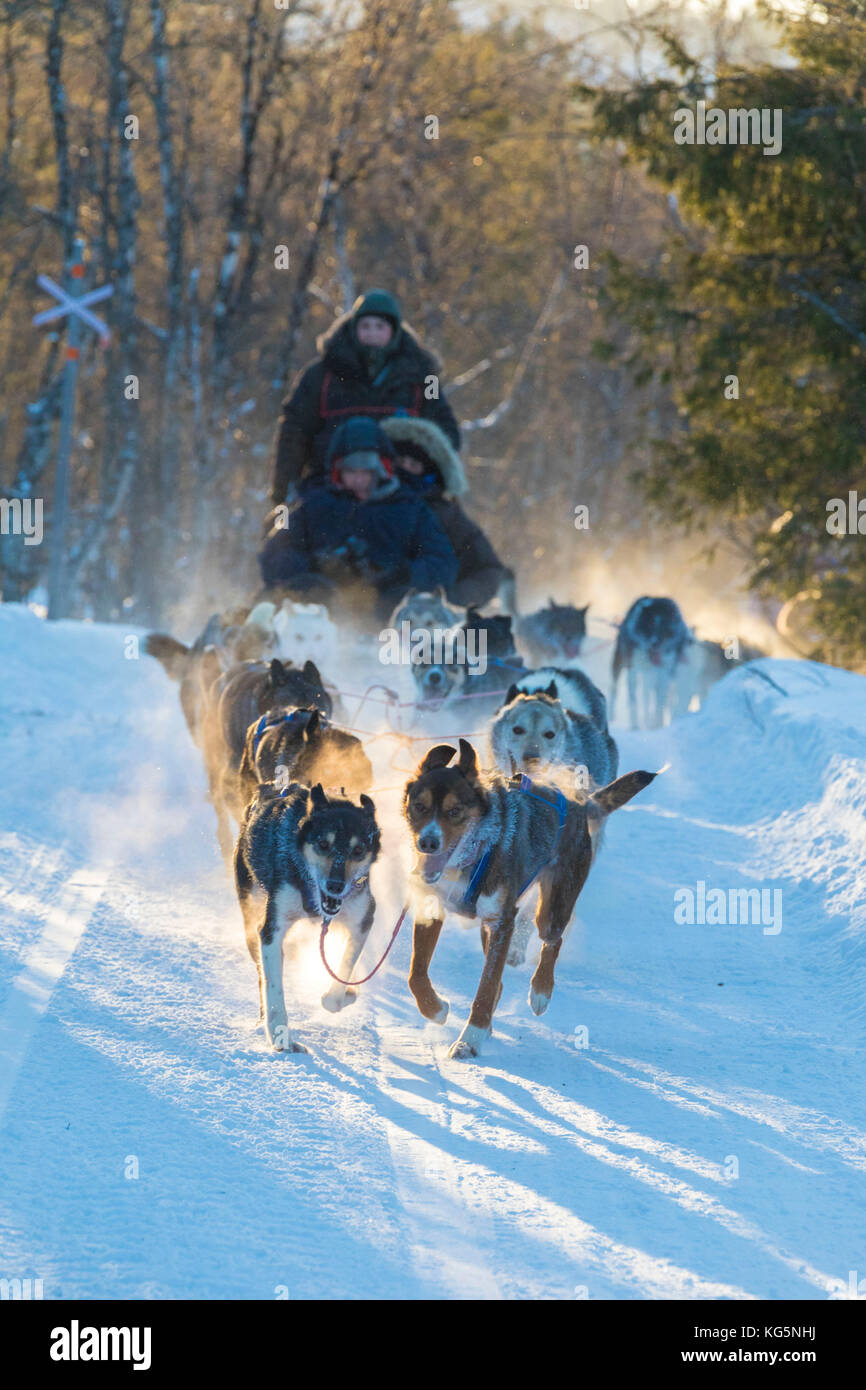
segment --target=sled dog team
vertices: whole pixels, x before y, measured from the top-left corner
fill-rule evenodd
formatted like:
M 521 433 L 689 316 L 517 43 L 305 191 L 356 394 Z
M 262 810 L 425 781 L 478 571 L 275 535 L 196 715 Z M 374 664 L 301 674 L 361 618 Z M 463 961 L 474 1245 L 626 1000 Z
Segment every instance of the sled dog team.
M 419 711 L 455 703 L 470 686 L 473 727 L 489 718 L 489 745 L 481 754 L 465 739 L 430 747 L 405 786 L 401 808 L 418 857 L 408 886 L 414 931 L 409 987 L 425 1019 L 444 1024 L 449 1008 L 431 981 L 431 964 L 446 913 L 478 921 L 485 960 L 470 1015 L 449 1055 L 460 1060 L 479 1055 L 502 991 L 504 966 L 523 962 L 532 925 L 524 901 L 530 887 L 539 888 L 534 921 L 541 945 L 528 996 L 533 1013 L 542 1014 L 550 1001 L 561 942 L 599 846 L 604 820 L 651 782 L 655 774 L 637 770 L 618 777 L 618 750 L 608 729 L 606 698 L 574 661 L 586 636 L 585 611 L 551 602 L 549 607 L 519 620 L 468 610 L 464 624 L 487 631 L 488 670 L 470 679 L 459 665 L 413 668 Z M 334 1013 L 353 1001 L 358 991 L 349 982 L 375 917 L 369 874 L 380 850 L 371 764 L 360 738 L 340 725 L 340 698 L 309 654 L 314 649 L 333 660 L 337 649 L 326 610 L 309 605 L 265 603 L 213 617 L 191 647 L 161 633 L 148 636 L 147 649 L 178 684 L 182 709 L 192 738 L 201 750 L 224 859 L 232 863 L 248 948 L 258 971 L 262 1015 L 269 1043 L 278 1052 L 304 1051 L 289 1029 L 283 986 L 283 942 L 288 929 L 302 917 L 344 927 L 347 943 L 321 1004 Z M 613 660 L 613 689 L 624 671 L 633 725 L 637 722 L 639 692 L 656 723 L 670 701 L 678 664 L 694 641 L 673 600 L 645 598 L 634 603 L 618 631 Z M 414 630 L 456 621 L 440 594 L 408 594 L 391 621 L 409 620 Z M 540 665 L 527 668 L 516 644 Z

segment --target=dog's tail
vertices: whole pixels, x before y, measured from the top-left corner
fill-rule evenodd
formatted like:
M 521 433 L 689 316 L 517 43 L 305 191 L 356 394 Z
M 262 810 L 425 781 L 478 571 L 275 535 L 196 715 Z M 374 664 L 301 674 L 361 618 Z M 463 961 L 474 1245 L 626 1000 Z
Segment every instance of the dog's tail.
M 146 653 L 159 661 L 170 678 L 180 680 L 184 672 L 184 662 L 191 649 L 169 635 L 162 633 L 148 633 L 144 643 Z
M 586 803 L 587 816 L 590 822 L 598 823 L 625 804 L 654 780 L 657 774 L 640 770 L 627 773 L 617 778 L 606 786 L 595 791 Z

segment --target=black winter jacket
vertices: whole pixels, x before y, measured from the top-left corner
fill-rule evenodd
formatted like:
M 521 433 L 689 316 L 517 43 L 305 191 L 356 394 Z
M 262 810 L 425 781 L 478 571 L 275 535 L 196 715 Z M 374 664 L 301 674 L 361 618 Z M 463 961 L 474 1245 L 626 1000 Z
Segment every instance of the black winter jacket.
M 324 481 L 324 459 L 332 434 L 338 425 L 354 415 L 370 415 L 377 420 L 399 413 L 416 414 L 436 422 L 458 449 L 461 435 L 453 412 L 443 395 L 429 401 L 425 395 L 426 378 L 439 375 L 435 358 L 421 347 L 411 328 L 403 324 L 393 343 L 393 349 L 379 375 L 372 381 L 358 351 L 351 315 L 338 319 L 319 342 L 321 357 L 302 370 L 284 403 L 274 446 L 272 500 L 275 506 L 285 502 L 288 489 L 302 483 L 318 484 Z

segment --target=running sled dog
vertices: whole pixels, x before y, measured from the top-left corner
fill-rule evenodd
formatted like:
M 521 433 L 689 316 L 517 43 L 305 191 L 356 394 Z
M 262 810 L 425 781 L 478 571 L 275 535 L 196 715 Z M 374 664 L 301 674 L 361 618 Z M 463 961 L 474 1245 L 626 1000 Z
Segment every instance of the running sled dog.
M 334 726 L 315 707 L 272 711 L 248 727 L 240 768 L 236 775 L 228 774 L 227 806 L 240 825 L 244 809 L 255 795 L 259 784 L 273 783 L 277 792 L 293 781 L 309 786 L 321 783 L 326 790 L 340 790 L 343 795 L 369 791 L 373 781 L 373 769 L 359 738 L 347 731 Z
M 605 726 L 600 727 L 587 715 L 571 712 L 559 698 L 557 681 L 552 680 L 545 689 L 523 692 L 515 685 L 510 686 L 505 702 L 491 725 L 490 742 L 494 762 L 505 773 L 521 772 L 529 776 L 541 776 L 560 782 L 565 774 L 571 781 L 575 790 L 606 785 L 616 776 L 618 761 L 617 747 Z
M 541 894 L 535 920 L 542 947 L 530 987 L 529 1004 L 536 1015 L 545 1012 L 554 988 L 554 968 L 566 930 L 592 862 L 591 830 L 655 779 L 653 772 L 630 771 L 579 803 L 551 785 L 480 774 L 475 749 L 460 738 L 458 762 L 450 767 L 456 749 L 440 744 L 429 751 L 404 791 L 404 810 L 419 857 L 412 887 L 415 922 L 409 985 L 424 1018 L 444 1024 L 449 1010 L 431 983 L 429 969 L 446 911 L 480 921 L 485 961 L 469 1019 L 448 1055 L 457 1060 L 476 1057 L 489 1033 L 502 988 L 502 976 L 515 926 L 518 901 L 525 890 L 537 879 Z
M 519 617 L 516 623 L 516 630 L 519 643 L 533 665 L 540 666 L 547 663 L 568 662 L 579 658 L 586 635 L 586 616 L 589 605 L 579 608 L 570 604 L 559 604 L 551 597 L 548 606 L 533 613 Z
M 314 663 L 308 661 L 300 671 L 274 657 L 270 662 L 250 661 L 233 666 L 213 684 L 202 728 L 202 746 L 210 796 L 217 818 L 217 838 L 225 860 L 229 865 L 234 843 L 228 816 L 238 814 L 239 772 L 249 727 L 265 716 L 304 707 L 315 708 L 327 718 L 332 712 L 332 703 Z
M 491 725 L 490 739 L 494 762 L 505 773 L 521 772 L 561 780 L 555 769 L 570 768 L 578 771 L 577 787 L 605 786 L 616 776 L 618 765 L 617 747 L 608 731 L 606 702 L 602 693 L 584 672 L 577 668 L 568 669 L 549 667 L 529 672 L 508 688 L 504 702 Z
M 235 879 L 248 948 L 258 971 L 261 1007 L 268 1041 L 275 1052 L 306 1052 L 289 1031 L 283 984 L 283 945 L 286 934 L 297 920 L 310 917 L 344 926 L 349 936 L 336 975 L 348 980 L 369 934 L 376 910 L 368 876 L 379 851 L 380 837 L 373 801 L 362 793 L 359 806 L 344 798 L 329 798 L 319 783 L 311 789 L 294 782 L 280 795 L 271 785 L 263 785 L 246 810 L 235 852 Z M 334 1013 L 355 1001 L 356 990 L 334 981 L 321 999 L 324 1007 Z
M 678 698 L 677 676 L 680 664 L 692 642 L 692 636 L 675 601 L 665 597 L 643 596 L 631 605 L 619 629 L 613 657 L 610 714 L 614 717 L 618 682 L 621 674 L 626 672 L 630 728 L 660 728 L 677 714 Z
M 407 621 L 410 625 L 410 636 L 422 631 L 432 632 L 436 630 L 445 631 L 455 626 L 461 619 L 461 610 L 447 604 L 443 587 L 439 585 L 435 591 L 421 591 L 411 588 L 394 611 L 389 622 L 390 627 L 399 631 L 403 622 Z

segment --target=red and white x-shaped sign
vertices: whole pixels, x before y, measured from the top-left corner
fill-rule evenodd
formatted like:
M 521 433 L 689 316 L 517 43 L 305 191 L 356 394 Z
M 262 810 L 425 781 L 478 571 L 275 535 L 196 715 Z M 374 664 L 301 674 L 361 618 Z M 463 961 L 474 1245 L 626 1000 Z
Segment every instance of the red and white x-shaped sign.
M 34 326 L 40 326 L 58 319 L 67 314 L 76 315 L 85 323 L 98 333 L 104 345 L 110 340 L 110 331 L 107 324 L 89 310 L 88 306 L 110 297 L 113 293 L 113 286 L 108 285 L 92 290 L 78 298 L 71 296 L 59 285 L 48 276 L 40 274 L 36 277 L 39 286 L 57 299 L 59 303 L 33 317 L 32 322 Z

